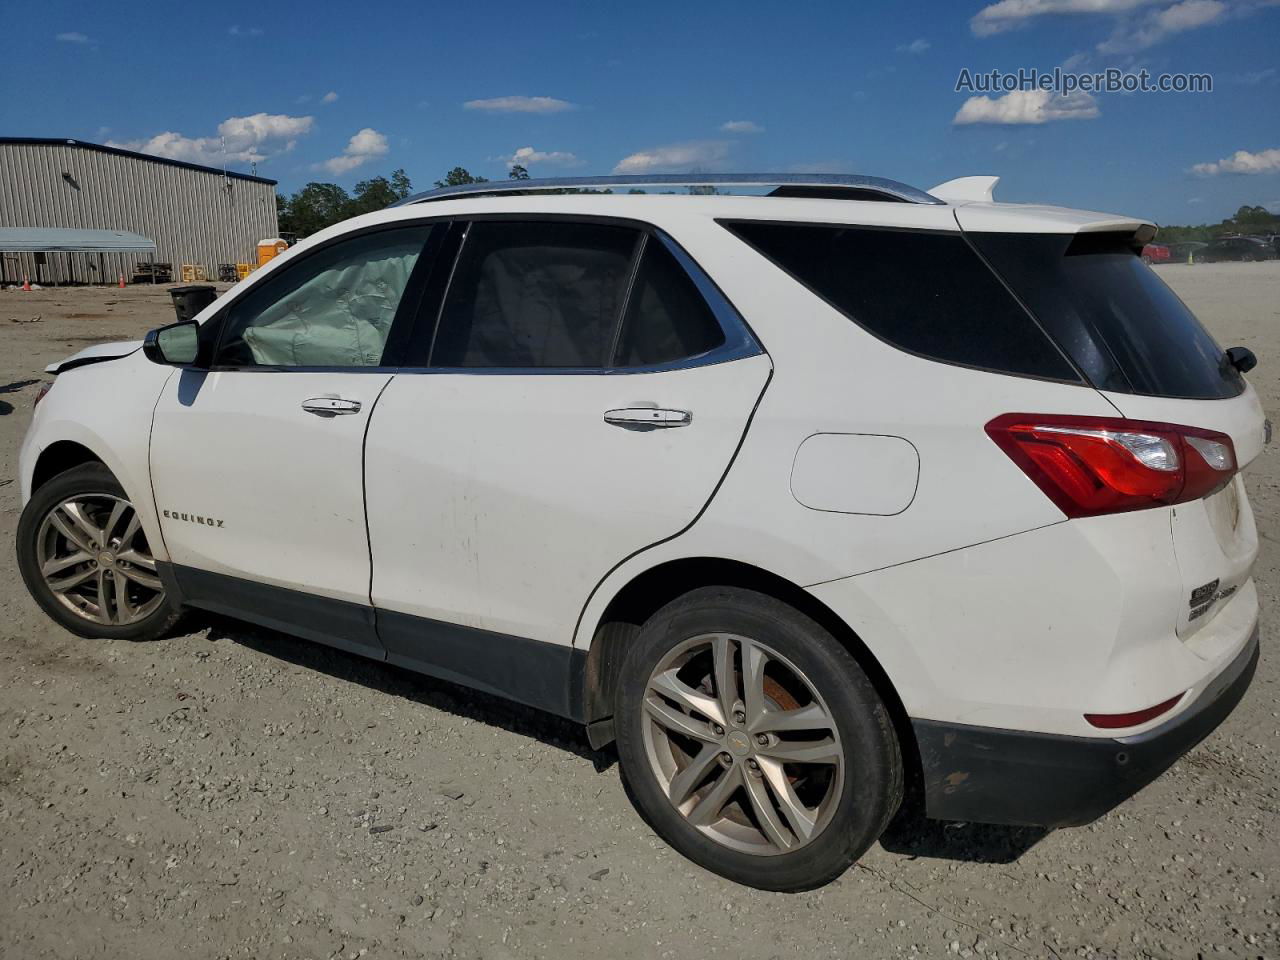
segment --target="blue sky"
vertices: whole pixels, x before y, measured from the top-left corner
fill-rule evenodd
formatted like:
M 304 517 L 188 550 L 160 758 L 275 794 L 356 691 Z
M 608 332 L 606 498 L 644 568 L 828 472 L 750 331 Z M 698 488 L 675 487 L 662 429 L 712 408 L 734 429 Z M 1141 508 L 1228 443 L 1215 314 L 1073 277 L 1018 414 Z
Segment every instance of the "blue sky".
M 639 8 L 604 2 L 551 5 L 384 2 L 221 3 L 183 15 L 136 15 L 138 4 L 45 1 L 7 19 L 0 135 L 71 137 L 216 164 L 225 153 L 230 167 L 276 178 L 284 191 L 318 179 L 345 185 L 402 166 L 421 189 L 457 164 L 490 178 L 502 177 L 518 150 L 534 176 L 702 170 L 857 172 L 892 177 L 924 188 L 958 175 L 1000 174 L 999 200 L 1055 203 L 1143 215 L 1165 223 L 1216 221 L 1245 203 L 1280 206 L 1280 0 L 1019 0 L 913 3 L 649 3 Z M 1107 94 L 1066 100 L 1038 94 L 965 106 L 970 95 L 954 92 L 958 73 L 1065 65 L 1088 71 L 1110 67 L 1213 74 L 1212 94 Z

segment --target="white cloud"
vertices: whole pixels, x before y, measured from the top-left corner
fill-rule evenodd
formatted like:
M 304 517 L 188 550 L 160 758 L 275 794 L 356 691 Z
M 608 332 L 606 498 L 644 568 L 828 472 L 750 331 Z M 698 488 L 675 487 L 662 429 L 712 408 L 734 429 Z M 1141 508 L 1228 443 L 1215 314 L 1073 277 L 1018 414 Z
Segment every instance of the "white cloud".
M 1276 68 L 1267 68 L 1260 70 L 1240 74 L 1233 78 L 1238 83 L 1251 86 L 1258 85 L 1269 81 L 1273 82 L 1276 80 L 1277 72 Z
M 348 172 L 373 159 L 383 156 L 389 152 L 389 146 L 386 136 L 371 128 L 363 128 L 350 138 L 348 144 L 341 155 L 329 159 L 318 166 L 335 175 L 340 175 Z
M 1280 172 L 1280 148 L 1262 150 L 1256 153 L 1240 149 L 1230 156 L 1216 162 L 1196 164 L 1191 169 L 1193 173 L 1204 176 L 1213 176 L 1221 174 L 1267 174 Z
M 231 117 L 219 124 L 218 135 L 192 138 L 173 131 L 164 132 L 145 139 L 122 142 L 108 141 L 108 145 L 163 157 L 216 166 L 226 163 L 248 164 L 261 162 L 270 156 L 293 149 L 297 138 L 310 132 L 314 123 L 311 116 L 298 117 L 260 113 L 243 117 Z
M 540 151 L 530 146 L 525 146 L 517 149 L 511 157 L 503 158 L 503 162 L 509 167 L 515 165 L 527 167 L 534 165 L 565 166 L 579 166 L 583 162 L 574 153 L 565 151 Z
M 700 172 L 719 165 L 726 159 L 729 151 L 729 142 L 720 140 L 706 140 L 661 146 L 631 154 L 623 158 L 614 168 L 614 174 L 640 174 L 666 172 Z
M 320 97 L 320 102 L 323 104 L 330 104 L 335 102 L 339 99 L 339 95 L 335 91 L 331 91 Z
M 1162 10 L 1154 11 L 1132 23 L 1123 24 L 1110 38 L 1098 45 L 1098 51 L 1106 55 L 1139 51 L 1156 45 L 1172 35 L 1215 23 L 1225 18 L 1229 11 L 1228 4 L 1219 0 L 1183 0 Z
M 1174 35 L 1217 23 L 1227 19 L 1246 17 L 1265 7 L 1275 6 L 1278 0 L 998 0 L 979 11 L 970 21 L 971 32 L 978 37 L 988 36 L 1027 26 L 1033 20 L 1040 17 L 1069 15 L 1110 17 L 1117 24 L 1111 37 L 1098 44 L 1097 50 L 1104 55 L 1129 53 L 1149 48 Z
M 233 25 L 228 29 L 228 33 L 232 36 L 238 36 L 259 37 L 263 35 L 263 31 L 261 27 L 252 26 L 243 28 L 238 25 Z
M 1099 116 L 1099 110 L 1093 96 L 1083 92 L 1076 92 L 1069 95 L 1057 95 L 1045 90 L 1016 90 L 994 99 L 987 96 L 974 96 L 965 101 L 953 120 L 953 125 L 987 124 L 1010 125 L 1037 125 L 1052 121 L 1070 119 L 1091 119 Z
M 765 128 L 753 121 L 747 120 L 739 120 L 737 121 L 728 121 L 722 124 L 719 129 L 724 132 L 739 134 L 752 134 L 764 132 Z
M 1000 0 L 979 11 L 970 21 L 971 31 L 977 36 L 987 36 L 1026 26 L 1030 20 L 1041 16 L 1071 14 L 1123 14 L 1144 6 L 1165 2 L 1165 0 Z
M 80 32 L 72 31 L 55 34 L 55 40 L 62 42 L 76 44 L 88 44 L 93 42 L 90 37 Z
M 576 105 L 564 100 L 542 96 L 505 96 L 495 98 L 470 100 L 463 103 L 464 109 L 492 112 L 548 113 L 561 112 L 576 109 Z
M 931 48 L 931 42 L 924 38 L 918 38 L 909 43 L 900 45 L 895 48 L 898 53 L 922 54 Z

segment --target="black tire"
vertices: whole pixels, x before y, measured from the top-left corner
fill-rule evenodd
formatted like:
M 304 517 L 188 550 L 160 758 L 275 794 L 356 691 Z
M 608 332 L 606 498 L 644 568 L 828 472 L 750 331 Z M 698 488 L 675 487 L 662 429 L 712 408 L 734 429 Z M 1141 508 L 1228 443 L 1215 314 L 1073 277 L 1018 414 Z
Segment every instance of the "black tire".
M 621 664 L 615 707 L 617 745 L 624 782 L 641 815 L 675 849 L 698 864 L 733 881 L 761 889 L 790 892 L 815 888 L 836 879 L 878 839 L 901 803 L 903 791 L 902 756 L 888 711 L 870 680 L 849 652 L 823 627 L 794 608 L 770 596 L 738 588 L 714 587 L 695 590 L 662 608 L 644 624 Z M 823 700 L 839 734 L 844 756 L 841 792 L 824 827 L 805 846 L 766 856 L 733 849 L 694 827 L 669 798 L 650 761 L 645 742 L 646 713 L 644 703 L 651 674 L 669 653 L 691 638 L 718 633 L 735 634 L 766 645 L 790 661 Z
M 98 623 L 79 615 L 61 602 L 42 576 L 37 558 L 37 540 L 45 517 L 61 503 L 72 497 L 102 495 L 128 500 L 128 495 L 112 473 L 102 463 L 88 463 L 65 471 L 38 488 L 23 511 L 18 524 L 16 550 L 19 569 L 31 596 L 51 619 L 78 636 L 91 639 L 114 639 L 140 641 L 155 639 L 169 632 L 182 615 L 166 593 L 157 607 L 142 619 L 126 624 Z

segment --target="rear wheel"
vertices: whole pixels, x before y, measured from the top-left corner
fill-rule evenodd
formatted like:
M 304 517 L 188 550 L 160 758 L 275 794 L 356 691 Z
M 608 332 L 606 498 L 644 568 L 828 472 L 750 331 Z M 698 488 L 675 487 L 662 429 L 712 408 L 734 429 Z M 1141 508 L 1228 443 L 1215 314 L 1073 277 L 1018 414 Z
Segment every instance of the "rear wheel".
M 888 713 L 867 677 L 847 651 L 817 623 L 774 598 L 740 589 L 707 588 L 674 601 L 647 622 L 623 662 L 616 707 L 618 743 L 623 775 L 642 814 L 667 841 L 688 858 L 737 882 L 773 890 L 806 890 L 836 878 L 878 838 L 902 798 L 901 756 Z
M 178 619 L 158 574 L 156 562 L 136 509 L 117 480 L 105 466 L 96 463 L 81 465 L 55 477 L 37 490 L 20 517 L 17 540 L 18 565 L 29 591 L 45 612 L 67 629 L 83 637 L 143 640 L 160 636 Z

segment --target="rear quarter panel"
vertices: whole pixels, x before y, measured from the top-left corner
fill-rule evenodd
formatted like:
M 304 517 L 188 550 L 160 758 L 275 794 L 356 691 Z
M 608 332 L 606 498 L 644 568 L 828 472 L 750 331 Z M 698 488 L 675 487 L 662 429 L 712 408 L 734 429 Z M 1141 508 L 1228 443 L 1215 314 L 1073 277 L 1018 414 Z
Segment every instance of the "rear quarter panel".
M 772 358 L 775 372 L 737 457 L 714 500 L 693 528 L 674 540 L 652 548 L 615 569 L 589 603 L 577 642 L 588 639 L 609 598 L 638 573 L 666 560 L 695 556 L 727 558 L 759 566 L 806 587 L 892 566 L 1064 521 L 1063 515 L 984 433 L 984 424 L 999 414 L 1024 411 L 1115 416 L 1115 409 L 1091 387 L 1027 379 L 949 365 L 912 356 L 877 340 L 707 217 L 672 218 L 659 223 L 699 261 L 742 314 Z M 809 509 L 794 497 L 791 482 L 797 452 L 808 437 L 822 433 L 896 436 L 906 439 L 919 453 L 919 486 L 908 507 L 890 517 Z

